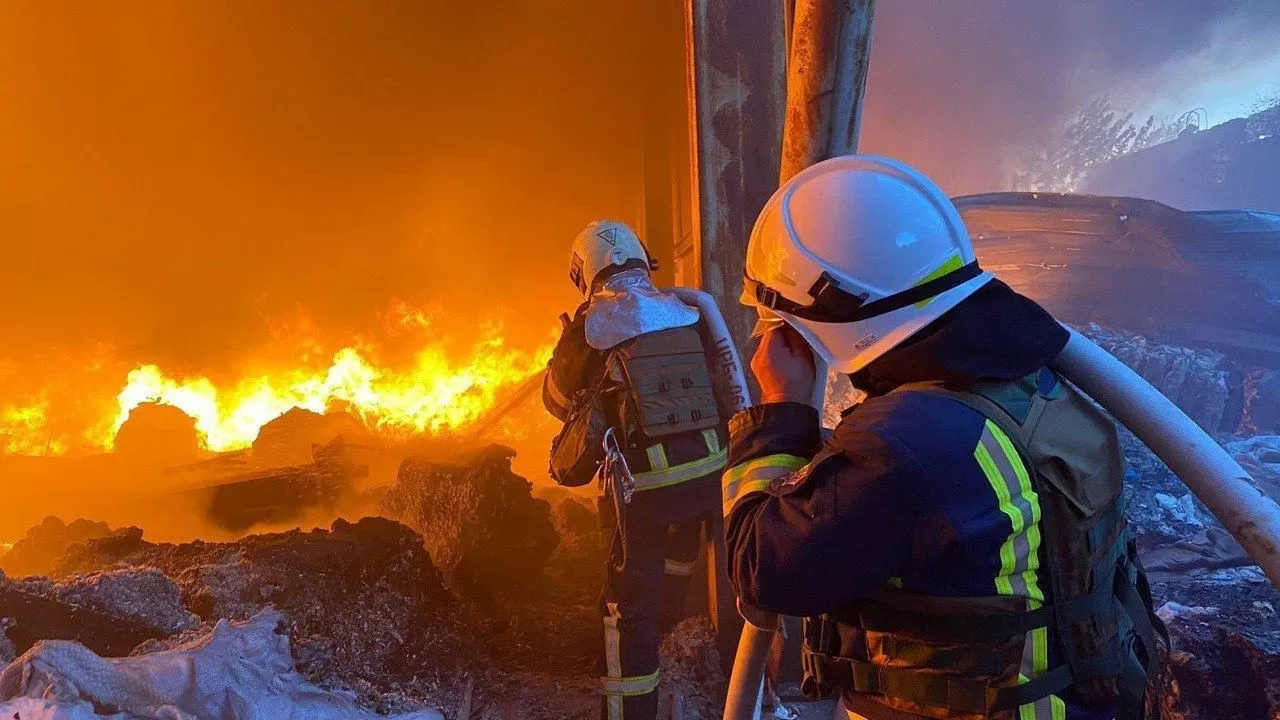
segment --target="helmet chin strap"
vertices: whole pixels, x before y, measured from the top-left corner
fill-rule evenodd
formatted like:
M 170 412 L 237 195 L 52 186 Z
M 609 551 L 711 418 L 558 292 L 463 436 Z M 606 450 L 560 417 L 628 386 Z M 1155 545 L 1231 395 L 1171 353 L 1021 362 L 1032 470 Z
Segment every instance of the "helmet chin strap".
M 814 322 L 831 323 L 846 323 L 867 320 L 910 305 L 930 299 L 981 275 L 983 271 L 976 260 L 949 273 L 899 292 L 867 303 L 868 294 L 855 295 L 839 288 L 838 283 L 829 273 L 824 272 L 807 293 L 815 300 L 811 305 L 801 305 L 783 296 L 775 290 L 749 277 L 744 277 L 744 287 L 752 292 L 757 303 L 763 307 Z

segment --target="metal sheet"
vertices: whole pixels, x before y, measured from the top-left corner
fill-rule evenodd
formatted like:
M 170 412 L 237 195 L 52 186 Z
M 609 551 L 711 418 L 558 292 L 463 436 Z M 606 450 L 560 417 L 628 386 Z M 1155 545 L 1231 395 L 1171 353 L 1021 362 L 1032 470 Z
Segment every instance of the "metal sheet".
M 660 291 L 653 286 L 648 273 L 640 268 L 621 272 L 607 279 L 591 297 L 586 311 L 585 330 L 587 344 L 598 350 L 607 350 L 627 340 L 647 333 L 691 325 L 697 322 L 700 316 L 697 310 L 687 305 L 671 293 Z

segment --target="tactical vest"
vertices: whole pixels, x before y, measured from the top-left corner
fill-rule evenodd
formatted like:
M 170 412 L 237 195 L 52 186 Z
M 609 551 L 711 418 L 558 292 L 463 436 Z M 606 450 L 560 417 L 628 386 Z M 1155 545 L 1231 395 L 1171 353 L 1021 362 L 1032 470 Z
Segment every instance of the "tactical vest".
M 1020 705 L 1053 703 L 1070 687 L 1072 700 L 1098 710 L 1118 705 L 1117 720 L 1142 719 L 1148 682 L 1160 652 L 1156 637 L 1165 631 L 1152 610 L 1150 594 L 1124 514 L 1123 491 L 1124 465 L 1113 421 L 1078 390 L 1045 369 L 1017 382 L 980 384 L 962 391 L 933 384 L 907 385 L 894 392 L 921 392 L 945 396 L 982 414 L 1000 429 L 1016 450 L 1039 505 L 1042 558 L 1049 580 L 1043 604 L 1007 594 L 987 597 L 936 597 L 892 586 L 823 617 L 806 620 L 803 656 L 806 693 L 815 698 L 837 690 L 853 691 L 858 698 L 905 713 L 948 720 L 1017 719 Z M 1025 674 L 1026 658 L 1041 652 L 1045 669 L 1032 678 Z M 1061 663 L 1048 667 L 1050 645 Z
M 650 470 L 634 473 L 637 491 L 676 484 L 715 472 L 727 464 L 727 447 L 722 447 L 717 432 L 721 419 L 702 338 L 695 325 L 643 334 L 610 352 L 607 373 L 618 383 L 617 424 L 622 429 L 629 448 L 644 449 Z M 674 436 L 688 433 L 699 434 L 707 455 L 672 466 L 667 460 L 664 442 Z

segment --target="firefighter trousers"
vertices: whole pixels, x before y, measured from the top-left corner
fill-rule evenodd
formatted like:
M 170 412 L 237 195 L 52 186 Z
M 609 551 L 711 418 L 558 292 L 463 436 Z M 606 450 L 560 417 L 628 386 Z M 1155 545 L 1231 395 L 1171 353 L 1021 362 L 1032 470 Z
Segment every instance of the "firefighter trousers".
M 743 625 L 727 578 L 718 473 L 671 487 L 638 492 L 624 510 L 624 533 L 619 533 L 612 501 L 606 497 L 599 500 L 607 569 L 601 603 L 603 638 L 601 720 L 654 720 L 660 700 L 657 690 L 660 681 L 658 647 L 661 635 L 686 616 L 687 599 L 701 550 L 705 549 L 707 598 L 700 611 L 709 615 L 716 630 L 718 651 L 727 677 Z M 625 556 L 625 563 L 620 569 L 614 565 Z

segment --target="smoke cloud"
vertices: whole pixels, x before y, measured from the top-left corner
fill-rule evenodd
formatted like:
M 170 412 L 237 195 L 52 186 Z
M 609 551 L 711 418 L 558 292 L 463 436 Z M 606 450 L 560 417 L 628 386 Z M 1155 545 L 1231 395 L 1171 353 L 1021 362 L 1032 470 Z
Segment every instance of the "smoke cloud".
M 896 0 L 877 5 L 861 147 L 864 151 L 895 156 L 922 169 L 953 195 L 1004 189 L 1011 162 L 1077 112 L 1094 96 L 1109 95 L 1116 107 L 1139 112 L 1195 83 L 1202 83 L 1227 70 L 1277 53 L 1280 46 L 1280 4 L 1269 0 L 1210 1 L 1198 0 L 1083 0 L 1076 2 L 1024 2 L 1020 0 L 967 0 L 963 2 Z

